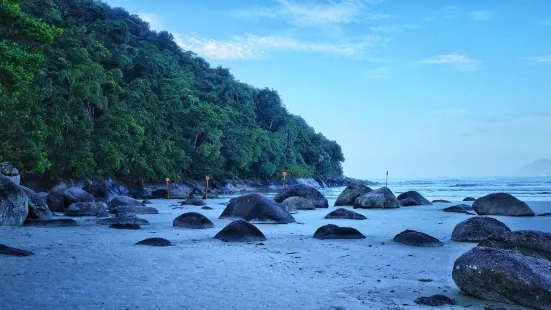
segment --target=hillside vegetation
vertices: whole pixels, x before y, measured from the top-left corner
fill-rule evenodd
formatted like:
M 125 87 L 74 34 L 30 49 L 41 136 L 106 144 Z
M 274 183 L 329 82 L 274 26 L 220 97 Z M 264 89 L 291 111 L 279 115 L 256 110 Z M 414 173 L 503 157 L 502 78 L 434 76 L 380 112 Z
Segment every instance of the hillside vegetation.
M 342 175 L 341 164 L 344 160 L 340 146 L 314 130 L 301 117 L 288 113 L 276 90 L 260 89 L 236 80 L 226 67 L 212 67 L 202 58 L 179 47 L 170 33 L 152 31 L 146 22 L 120 8 L 112 8 L 101 2 L 89 0 L 1 0 L 0 14 L 13 17 L 0 19 L 0 78 L 0 155 L 20 168 L 28 175 L 45 176 L 50 179 L 101 175 L 136 181 L 145 181 L 186 177 L 214 176 L 263 179 L 278 178 L 283 170 L 296 177 L 336 177 Z

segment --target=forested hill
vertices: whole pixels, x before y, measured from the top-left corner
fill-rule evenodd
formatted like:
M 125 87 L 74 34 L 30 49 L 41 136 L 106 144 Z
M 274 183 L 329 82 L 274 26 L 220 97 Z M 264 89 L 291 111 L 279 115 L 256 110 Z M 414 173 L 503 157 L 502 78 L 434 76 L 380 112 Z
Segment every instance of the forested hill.
M 33 83 L 21 84 L 17 92 L 4 84 L 0 98 L 12 105 L 3 104 L 0 116 L 0 156 L 21 168 L 28 174 L 45 175 L 53 179 L 62 177 L 105 176 L 138 181 L 145 181 L 185 177 L 193 178 L 208 175 L 257 179 L 278 178 L 283 170 L 296 177 L 334 177 L 342 175 L 341 164 L 344 160 L 340 146 L 314 130 L 301 117 L 288 113 L 276 90 L 260 89 L 238 81 L 226 68 L 210 66 L 208 62 L 191 52 L 180 49 L 169 32 L 153 32 L 146 22 L 120 8 L 112 8 L 101 2 L 89 0 L 2 0 L 4 4 L 19 5 L 24 12 L 35 18 L 60 30 L 52 41 L 43 45 L 44 62 L 37 68 Z M 37 44 L 29 40 L 23 23 L 11 23 L 0 20 L 0 30 L 18 34 L 7 38 L 7 42 L 38 53 Z

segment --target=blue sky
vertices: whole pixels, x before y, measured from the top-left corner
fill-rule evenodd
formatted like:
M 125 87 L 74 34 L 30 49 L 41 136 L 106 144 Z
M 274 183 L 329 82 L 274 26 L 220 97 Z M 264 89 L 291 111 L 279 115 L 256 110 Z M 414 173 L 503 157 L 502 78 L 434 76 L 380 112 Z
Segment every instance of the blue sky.
M 153 29 L 170 31 L 175 36 L 179 45 L 205 58 L 213 65 L 227 66 L 238 80 L 260 87 L 277 89 L 289 111 L 302 117 L 318 131 L 341 144 L 346 158 L 344 165 L 345 175 L 366 178 L 381 178 L 388 169 L 391 176 L 402 178 L 490 176 L 510 175 L 523 164 L 551 156 L 551 0 L 514 1 L 492 0 L 481 1 L 421 0 L 301 0 L 106 0 L 110 5 L 124 8 L 148 21 Z

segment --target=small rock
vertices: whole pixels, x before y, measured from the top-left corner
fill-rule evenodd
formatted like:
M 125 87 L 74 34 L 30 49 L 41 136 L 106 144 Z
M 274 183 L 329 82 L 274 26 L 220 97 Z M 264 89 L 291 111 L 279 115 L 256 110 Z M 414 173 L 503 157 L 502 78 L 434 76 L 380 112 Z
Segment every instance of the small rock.
M 213 208 L 211 207 L 205 206 L 200 209 L 207 210 L 213 210 Z
M 455 301 L 443 295 L 432 295 L 434 296 L 427 297 L 423 297 L 417 298 L 414 302 L 417 304 L 429 306 L 435 306 L 454 305 Z
M 321 227 L 317 229 L 317 230 L 314 234 L 314 238 L 323 240 L 326 239 L 365 239 L 366 237 L 357 230 L 353 228 L 349 227 L 341 227 L 332 224 L 328 224 Z
M 199 213 L 195 212 L 189 212 L 181 215 L 176 218 L 173 222 L 173 226 L 177 227 L 181 227 L 195 229 L 203 229 L 214 228 L 214 224 L 205 216 Z
M 405 230 L 399 234 L 394 237 L 393 241 L 400 243 L 413 246 L 426 247 L 430 247 L 443 246 L 443 244 L 437 239 L 431 236 L 424 233 L 412 230 Z

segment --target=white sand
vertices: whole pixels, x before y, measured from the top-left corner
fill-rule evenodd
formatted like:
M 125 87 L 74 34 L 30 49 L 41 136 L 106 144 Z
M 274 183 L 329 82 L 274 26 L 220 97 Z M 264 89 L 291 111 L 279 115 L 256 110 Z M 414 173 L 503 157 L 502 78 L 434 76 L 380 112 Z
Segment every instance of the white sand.
M 96 219 L 78 219 L 81 226 L 64 228 L 0 227 L 0 243 L 33 251 L 35 255 L 28 257 L 0 256 L 0 309 L 297 309 L 426 309 L 413 303 L 417 297 L 443 294 L 456 299 L 457 304 L 454 308 L 482 309 L 487 304 L 516 310 L 521 307 L 493 303 L 461 296 L 451 277 L 454 259 L 475 245 L 449 241 L 454 225 L 470 216 L 438 211 L 449 204 L 402 208 L 394 210 L 358 210 L 369 218 L 363 221 L 345 220 L 323 220 L 324 216 L 334 208 L 303 211 L 294 215 L 299 224 L 278 225 L 258 224 L 268 239 L 263 245 L 220 242 L 212 237 L 230 221 L 217 219 L 225 206 L 220 204 L 221 200 L 209 200 L 210 212 L 190 205 L 176 211 L 168 206 L 177 201 L 155 200 L 154 205 L 162 214 L 141 216 L 152 223 L 140 231 L 117 230 L 95 224 Z M 323 241 L 311 238 L 317 227 L 329 223 L 358 228 L 368 239 Z M 439 238 L 446 245 L 438 248 L 417 248 L 394 243 L 391 238 L 405 229 L 415 229 Z M 177 215 L 189 211 L 201 212 L 215 223 L 215 229 L 195 230 L 172 227 L 172 221 Z M 514 218 L 496 217 L 514 229 L 535 229 L 551 232 L 551 217 Z M 163 248 L 134 245 L 137 241 L 151 237 L 165 237 L 176 245 Z M 551 212 L 551 203 L 531 202 L 531 206 L 538 212 Z M 419 279 L 432 279 L 428 284 Z

